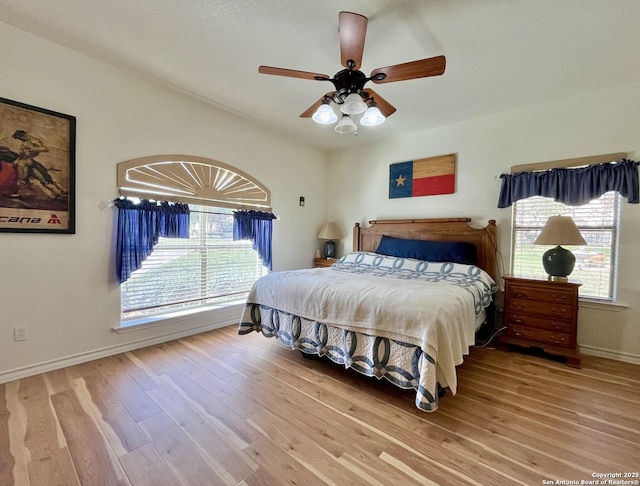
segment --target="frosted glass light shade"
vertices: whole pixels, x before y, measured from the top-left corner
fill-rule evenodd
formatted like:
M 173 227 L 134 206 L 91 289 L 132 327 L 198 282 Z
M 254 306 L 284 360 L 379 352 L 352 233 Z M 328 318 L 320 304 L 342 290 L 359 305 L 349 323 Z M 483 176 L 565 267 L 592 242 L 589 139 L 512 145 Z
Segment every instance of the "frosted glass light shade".
M 374 106 L 367 109 L 360 120 L 360 124 L 364 126 L 376 126 L 382 124 L 386 119 L 382 114 L 378 108 Z
M 356 114 L 361 114 L 367 110 L 367 106 L 360 95 L 356 93 L 352 93 L 347 96 L 344 102 L 340 107 L 341 112 L 345 114 L 351 115 Z
M 332 108 L 329 104 L 321 104 L 312 116 L 312 120 L 317 123 L 326 125 L 335 123 L 338 119 L 338 117 Z
M 343 115 L 334 129 L 337 133 L 344 134 L 353 133 L 357 131 L 357 126 L 353 120 L 351 119 L 349 115 Z

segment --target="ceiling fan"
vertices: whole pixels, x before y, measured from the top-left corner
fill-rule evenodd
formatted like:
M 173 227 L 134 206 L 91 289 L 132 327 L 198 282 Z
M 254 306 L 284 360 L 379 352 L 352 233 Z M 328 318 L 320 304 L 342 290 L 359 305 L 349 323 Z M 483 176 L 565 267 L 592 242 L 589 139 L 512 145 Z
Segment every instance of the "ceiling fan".
M 332 102 L 341 107 L 342 117 L 335 128 L 338 133 L 357 132 L 357 127 L 350 116 L 364 113 L 359 123 L 368 126 L 378 125 L 395 112 L 396 108 L 370 88 L 364 88 L 368 81 L 378 84 L 442 75 L 445 71 L 446 61 L 444 56 L 440 56 L 374 69 L 368 77 L 360 70 L 364 48 L 368 20 L 365 16 L 355 13 L 343 11 L 339 13 L 339 32 L 341 63 L 345 67 L 331 78 L 325 74 L 259 65 L 259 73 L 272 75 L 331 82 L 335 90 L 328 92 L 301 114 L 302 118 L 311 118 L 318 123 L 327 124 L 335 123 L 339 118 L 330 106 Z

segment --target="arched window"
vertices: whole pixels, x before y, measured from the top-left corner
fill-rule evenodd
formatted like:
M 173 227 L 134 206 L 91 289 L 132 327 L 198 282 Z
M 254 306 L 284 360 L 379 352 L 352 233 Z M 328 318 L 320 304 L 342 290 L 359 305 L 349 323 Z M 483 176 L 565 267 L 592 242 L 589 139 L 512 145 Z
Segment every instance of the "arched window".
M 267 188 L 249 175 L 229 165 L 207 158 L 183 155 L 160 155 L 135 159 L 119 163 L 117 167 L 117 185 L 121 195 L 143 198 L 151 198 L 183 203 L 240 209 L 255 209 L 270 210 L 271 202 L 271 194 Z
M 233 241 L 233 209 L 270 210 L 271 202 L 270 191 L 262 184 L 247 174 L 229 165 L 206 158 L 181 155 L 160 155 L 121 162 L 117 167 L 117 185 L 121 196 L 189 204 L 191 213 L 190 238 L 160 238 L 153 251 L 142 264 L 121 286 L 122 326 L 126 326 L 136 321 L 175 313 L 192 312 L 216 306 L 242 301 L 255 280 L 268 272 L 249 240 Z

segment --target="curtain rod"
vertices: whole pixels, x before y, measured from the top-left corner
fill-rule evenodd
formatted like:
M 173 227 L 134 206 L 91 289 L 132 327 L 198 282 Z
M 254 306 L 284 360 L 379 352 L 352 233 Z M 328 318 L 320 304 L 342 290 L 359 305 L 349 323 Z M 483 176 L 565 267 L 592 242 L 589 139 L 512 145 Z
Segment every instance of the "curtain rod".
M 612 154 L 607 154 L 562 160 L 550 161 L 538 163 L 517 165 L 511 167 L 511 173 L 527 171 L 538 171 L 551 169 L 572 167 L 594 165 L 610 162 L 626 158 L 628 153 L 610 153 Z
M 228 208 L 233 211 L 238 210 L 251 210 L 268 212 L 273 214 L 272 207 L 248 207 L 246 208 Z M 101 201 L 99 205 L 99 209 L 106 209 L 115 206 L 115 202 L 118 198 L 108 201 Z M 190 210 L 190 212 L 197 213 L 209 214 L 220 215 L 228 215 L 233 213 L 224 213 L 209 211 L 204 211 Z M 126 199 L 128 196 L 120 196 Z M 161 200 L 151 199 L 154 201 L 159 201 Z
M 224 215 L 228 216 L 234 214 L 232 213 L 223 213 L 210 211 L 206 211 L 194 210 L 190 209 L 190 213 L 213 214 L 211 215 Z
M 190 210 L 191 213 L 197 213 L 217 215 L 221 215 L 228 216 L 233 214 L 231 213 L 224 213 L 209 211 L 204 211 Z M 100 210 L 101 209 L 105 209 L 110 208 L 115 206 L 114 202 L 112 201 L 101 201 L 99 205 Z M 266 212 L 270 212 L 276 216 L 276 220 L 280 220 L 280 216 L 276 215 L 271 211 L 264 211 Z

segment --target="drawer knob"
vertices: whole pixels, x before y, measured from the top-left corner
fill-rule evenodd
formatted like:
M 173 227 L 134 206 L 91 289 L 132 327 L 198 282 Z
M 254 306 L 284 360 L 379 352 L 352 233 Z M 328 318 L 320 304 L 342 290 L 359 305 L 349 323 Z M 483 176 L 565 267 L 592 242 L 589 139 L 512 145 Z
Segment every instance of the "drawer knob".
M 551 311 L 554 315 L 558 315 L 561 316 L 566 314 L 566 310 L 562 308 L 558 309 L 559 308 L 552 307 Z
M 513 292 L 513 297 L 516 298 L 521 298 L 528 299 L 529 297 L 526 293 L 522 292 L 521 292 L 515 291 L 517 292 Z
M 561 336 L 561 337 L 552 336 L 552 341 L 557 344 L 564 344 L 565 340 L 565 338 Z
M 565 295 L 552 294 L 552 299 L 556 302 L 566 302 L 567 298 L 567 296 Z

